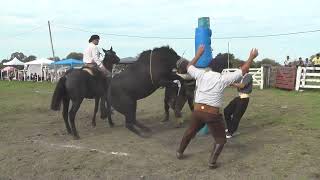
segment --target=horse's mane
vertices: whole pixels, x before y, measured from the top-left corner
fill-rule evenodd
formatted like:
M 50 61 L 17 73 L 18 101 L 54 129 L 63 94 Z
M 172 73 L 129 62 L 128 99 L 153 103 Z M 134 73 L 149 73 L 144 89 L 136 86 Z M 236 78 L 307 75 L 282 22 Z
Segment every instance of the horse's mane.
M 171 47 L 167 46 L 161 46 L 163 47 L 154 48 L 152 51 L 154 52 L 167 53 L 167 55 L 175 56 L 179 56 L 178 55 Z M 141 53 L 140 54 L 138 57 L 137 62 L 144 61 L 142 60 L 149 59 L 150 54 L 151 50 L 146 50 Z

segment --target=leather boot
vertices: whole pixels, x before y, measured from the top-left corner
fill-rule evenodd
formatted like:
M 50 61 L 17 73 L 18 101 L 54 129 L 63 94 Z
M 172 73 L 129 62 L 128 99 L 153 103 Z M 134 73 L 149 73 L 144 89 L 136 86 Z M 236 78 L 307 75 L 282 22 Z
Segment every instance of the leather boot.
M 224 144 L 217 144 L 215 143 L 210 157 L 209 162 L 208 164 L 209 168 L 214 169 L 218 167 L 216 162 L 224 146 Z

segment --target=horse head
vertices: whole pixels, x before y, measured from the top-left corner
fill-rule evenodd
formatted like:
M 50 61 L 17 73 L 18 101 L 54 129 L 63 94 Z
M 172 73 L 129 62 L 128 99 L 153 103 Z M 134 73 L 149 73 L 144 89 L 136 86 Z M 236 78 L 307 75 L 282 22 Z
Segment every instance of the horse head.
M 117 56 L 115 51 L 113 51 L 112 45 L 110 49 L 110 50 L 101 49 L 103 50 L 105 54 L 104 58 L 102 62 L 103 64 L 106 68 L 112 66 L 114 64 L 116 64 L 120 62 L 120 58 Z
M 173 49 L 168 46 L 164 46 L 159 48 L 154 48 L 151 52 L 154 54 L 159 54 L 157 55 L 156 55 L 155 61 L 158 61 L 156 60 L 157 58 L 162 59 L 164 59 L 154 63 L 160 63 L 159 65 L 165 68 L 166 72 L 167 71 L 173 72 L 172 71 L 177 69 L 177 61 L 181 58 Z M 157 66 L 156 64 L 155 66 Z M 148 58 L 149 60 L 149 57 Z

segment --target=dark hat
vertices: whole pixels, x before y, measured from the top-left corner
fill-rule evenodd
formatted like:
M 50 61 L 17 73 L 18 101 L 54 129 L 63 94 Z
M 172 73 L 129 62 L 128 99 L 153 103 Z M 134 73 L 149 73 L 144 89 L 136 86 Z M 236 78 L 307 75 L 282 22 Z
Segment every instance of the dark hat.
M 223 69 L 227 68 L 228 66 L 228 64 L 227 57 L 222 55 L 217 55 L 211 62 L 209 65 L 209 66 L 212 70 L 213 71 L 220 73 L 224 70 Z
M 97 35 L 92 35 L 89 40 L 89 43 L 96 39 L 100 39 L 101 38 Z

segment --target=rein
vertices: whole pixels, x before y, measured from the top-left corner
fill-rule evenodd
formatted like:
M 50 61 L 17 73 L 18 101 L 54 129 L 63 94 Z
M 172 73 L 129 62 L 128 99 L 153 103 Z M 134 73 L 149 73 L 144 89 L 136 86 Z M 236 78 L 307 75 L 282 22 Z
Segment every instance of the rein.
M 150 62 L 149 71 L 152 84 L 154 87 L 154 83 L 152 73 L 152 58 L 153 50 L 151 50 L 149 61 L 150 59 Z

